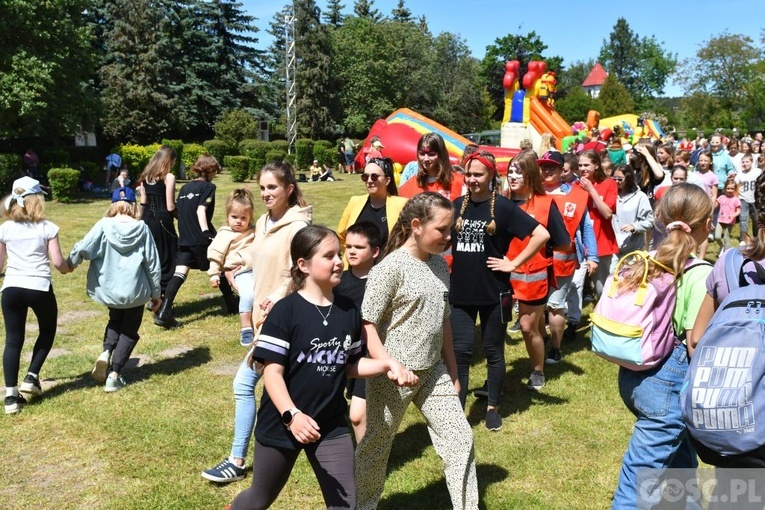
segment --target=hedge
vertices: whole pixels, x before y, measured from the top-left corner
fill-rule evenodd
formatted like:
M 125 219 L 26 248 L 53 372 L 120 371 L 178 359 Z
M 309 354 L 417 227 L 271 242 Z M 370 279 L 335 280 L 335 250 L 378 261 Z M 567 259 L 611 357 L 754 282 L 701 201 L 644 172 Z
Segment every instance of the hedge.
M 225 141 L 218 139 L 203 141 L 203 145 L 207 152 L 209 154 L 216 158 L 217 161 L 222 164 L 224 161 L 225 157 L 232 155 L 236 155 L 236 149 L 228 145 Z
M 253 141 L 245 146 L 244 141 L 240 144 L 240 148 L 247 147 L 246 152 L 242 153 L 251 159 L 251 163 L 250 167 L 251 171 L 251 179 L 256 175 L 258 170 L 266 164 L 266 154 L 269 150 L 271 146 L 269 142 L 261 141 Z
M 185 144 L 183 154 L 182 161 L 187 168 L 190 168 L 196 161 L 199 156 L 203 154 L 208 154 L 208 152 L 203 145 L 191 143 L 192 144 Z
M 313 151 L 314 158 L 318 160 L 320 164 L 330 166 L 328 167 L 335 168 L 337 161 L 335 148 L 331 147 L 328 148 L 321 145 L 315 145 Z
M 272 148 L 265 154 L 266 163 L 277 161 L 285 161 L 287 157 L 286 150 L 283 150 Z
M 63 168 L 54 168 L 49 170 L 47 175 L 54 200 L 64 203 L 70 202 L 73 197 L 80 179 L 80 172 L 75 169 L 65 167 Z
M 3 196 L 11 192 L 11 188 L 14 181 L 22 175 L 21 170 L 21 157 L 16 154 L 0 154 L 0 192 Z
M 224 167 L 231 172 L 231 180 L 234 182 L 244 182 L 250 176 L 250 158 L 243 156 L 224 156 Z
M 146 146 L 131 144 L 125 144 L 115 148 L 113 152 L 117 153 L 121 156 L 123 163 L 127 164 L 130 172 L 134 173 L 134 175 L 140 175 L 153 156 L 155 151 L 152 151 Z
M 306 169 L 311 166 L 314 158 L 313 148 L 315 143 L 310 139 L 297 139 L 295 146 L 295 157 L 296 167 L 302 169 Z

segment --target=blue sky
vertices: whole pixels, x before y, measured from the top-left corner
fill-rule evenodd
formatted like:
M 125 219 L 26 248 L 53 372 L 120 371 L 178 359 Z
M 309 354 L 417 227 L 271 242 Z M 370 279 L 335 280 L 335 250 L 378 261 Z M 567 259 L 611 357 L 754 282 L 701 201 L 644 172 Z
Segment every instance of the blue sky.
M 726 31 L 750 36 L 755 42 L 759 41 L 765 18 L 762 0 L 696 1 L 678 0 L 667 2 L 583 2 L 488 0 L 406 0 L 405 4 L 415 16 L 424 15 L 433 34 L 448 31 L 460 35 L 471 49 L 475 57 L 482 58 L 487 45 L 510 33 L 525 34 L 534 30 L 547 45 L 549 54 L 563 56 L 565 66 L 576 61 L 597 57 L 603 41 L 607 38 L 618 18 L 625 17 L 633 31 L 642 36 L 655 35 L 665 48 L 677 54 L 680 59 L 691 58 L 705 41 Z M 267 0 L 240 0 L 248 13 L 258 18 L 260 46 L 265 48 L 271 40 L 265 30 L 273 16 L 288 2 Z M 398 0 L 374 0 L 374 7 L 387 16 L 397 4 Z M 679 86 L 672 84 L 665 89 L 665 95 L 679 95 L 683 92 Z M 344 0 L 346 13 L 352 12 L 353 0 Z M 320 0 L 316 3 L 324 10 L 326 2 Z

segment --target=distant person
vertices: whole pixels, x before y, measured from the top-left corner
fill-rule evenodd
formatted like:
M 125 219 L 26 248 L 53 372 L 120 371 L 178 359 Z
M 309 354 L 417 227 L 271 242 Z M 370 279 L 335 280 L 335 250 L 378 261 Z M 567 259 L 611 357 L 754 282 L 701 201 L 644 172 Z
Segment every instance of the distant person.
M 20 392 L 41 396 L 40 372 L 52 347 L 56 332 L 58 311 L 56 298 L 51 283 L 50 262 L 63 274 L 72 271 L 62 255 L 58 237 L 59 227 L 45 219 L 45 201 L 39 181 L 27 176 L 13 182 L 12 192 L 4 201 L 3 215 L 9 220 L 0 225 L 0 271 L 8 260 L 3 281 L 1 303 L 5 328 L 5 346 L 3 354 L 3 370 L 6 393 L 4 402 L 6 415 L 20 412 L 27 402 Z M 27 315 L 30 308 L 37 318 L 38 331 L 28 371 L 19 389 L 18 376 L 26 329 Z
M 108 187 L 112 179 L 112 175 L 118 172 L 122 165 L 122 160 L 121 156 L 115 153 L 111 153 L 105 158 L 106 164 L 105 162 L 104 170 L 106 174 L 105 181 L 105 186 Z
M 444 140 L 438 133 L 432 132 L 423 135 L 418 142 L 418 172 L 416 176 L 401 185 L 399 189 L 399 195 L 406 198 L 410 198 L 417 194 L 427 191 L 437 192 L 451 201 L 464 194 L 464 176 L 453 170 Z
M 128 168 L 126 163 L 123 163 L 121 167 L 117 176 L 112 182 L 110 190 L 112 193 L 118 189 L 123 188 L 130 187 L 131 181 L 129 174 Z
M 148 226 L 140 219 L 134 191 L 129 188 L 123 187 L 113 191 L 112 202 L 103 219 L 99 220 L 86 236 L 74 245 L 67 260 L 73 268 L 85 260 L 90 260 L 87 278 L 87 294 L 97 303 L 107 306 L 109 310 L 109 319 L 103 336 L 103 351 L 96 362 L 91 376 L 98 382 L 105 383 L 104 390 L 109 393 L 119 391 L 127 385 L 122 373 L 140 337 L 138 333 L 142 322 L 145 303 L 150 302 L 155 311 L 160 305 L 160 286 L 161 270 L 158 253 Z
M 23 156 L 23 163 L 26 175 L 34 179 L 39 180 L 39 158 L 33 149 L 29 148 Z
M 319 164 L 318 160 L 314 159 L 312 164 L 309 168 L 309 181 L 314 182 L 318 181 L 322 173 L 322 168 Z
M 346 173 L 355 173 L 355 166 L 354 162 L 356 145 L 354 141 L 350 137 L 346 135 L 343 142 L 344 151 L 346 168 Z

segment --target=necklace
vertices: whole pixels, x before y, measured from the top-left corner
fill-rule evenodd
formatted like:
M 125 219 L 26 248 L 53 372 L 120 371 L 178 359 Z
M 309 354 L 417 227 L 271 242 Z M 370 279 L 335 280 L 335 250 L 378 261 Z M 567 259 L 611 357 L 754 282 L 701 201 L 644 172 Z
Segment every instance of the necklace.
M 323 325 L 326 326 L 328 325 L 328 319 L 331 313 L 332 309 L 333 303 L 329 305 L 329 310 L 326 316 L 324 316 L 324 315 L 316 304 L 314 304 L 315 307 L 323 319 Z

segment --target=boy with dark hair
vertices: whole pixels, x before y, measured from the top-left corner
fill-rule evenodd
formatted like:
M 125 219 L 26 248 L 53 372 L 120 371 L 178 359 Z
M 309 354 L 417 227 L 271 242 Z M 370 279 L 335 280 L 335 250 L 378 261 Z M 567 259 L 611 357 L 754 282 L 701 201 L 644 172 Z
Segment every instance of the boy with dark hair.
M 377 260 L 381 252 L 382 232 L 373 222 L 362 221 L 354 224 L 347 229 L 345 244 L 345 254 L 350 267 L 343 273 L 340 284 L 333 289 L 334 295 L 343 295 L 351 299 L 360 307 L 363 301 L 367 276 Z M 366 385 L 363 379 L 348 379 L 347 394 L 351 400 L 349 414 L 357 445 L 361 440 L 366 430 Z

